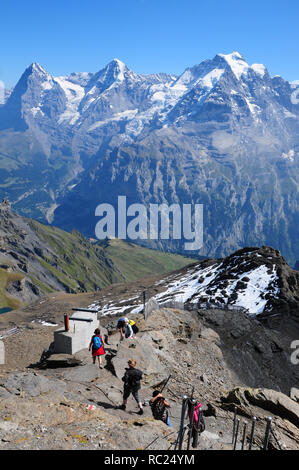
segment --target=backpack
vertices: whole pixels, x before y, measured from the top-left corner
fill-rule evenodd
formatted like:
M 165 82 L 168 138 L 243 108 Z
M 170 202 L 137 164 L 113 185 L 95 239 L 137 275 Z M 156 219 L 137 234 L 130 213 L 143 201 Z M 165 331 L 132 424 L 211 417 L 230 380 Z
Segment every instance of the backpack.
M 137 333 L 139 330 L 135 322 L 136 321 L 130 320 L 129 319 L 129 324 L 130 324 L 134 333 Z
M 153 417 L 157 420 L 167 421 L 167 417 L 168 413 L 166 407 L 164 403 L 164 399 L 161 398 L 154 401 L 151 406 Z
M 200 433 L 204 431 L 205 429 L 205 424 L 202 411 L 201 409 L 202 405 L 201 403 L 197 403 L 194 408 L 194 412 L 193 427 L 194 431 L 198 431 Z M 191 411 L 191 405 L 189 405 L 188 408 L 188 416 L 190 419 Z
M 193 448 L 197 448 L 198 444 L 198 442 L 199 434 L 205 431 L 205 422 L 203 417 L 203 413 L 201 408 L 202 404 L 198 402 L 194 408 L 194 416 L 192 430 L 192 439 L 193 437 L 192 446 Z M 191 412 L 191 403 L 189 403 L 188 406 L 188 416 L 190 420 Z
M 134 389 L 140 388 L 140 381 L 142 377 L 142 372 L 137 369 L 128 369 L 124 377 L 123 378 L 124 383 L 125 381 L 125 386 L 126 386 L 133 390 Z
M 99 336 L 94 336 L 93 341 L 93 345 L 95 349 L 99 349 L 100 348 L 102 344 L 101 340 Z

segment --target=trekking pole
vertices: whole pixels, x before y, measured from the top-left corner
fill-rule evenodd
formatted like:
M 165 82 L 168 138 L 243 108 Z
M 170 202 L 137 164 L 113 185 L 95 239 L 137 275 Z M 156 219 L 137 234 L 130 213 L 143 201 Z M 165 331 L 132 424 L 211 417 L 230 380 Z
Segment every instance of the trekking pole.
M 180 425 L 177 439 L 174 450 L 176 450 L 178 444 L 178 449 L 181 450 L 182 446 L 183 438 L 183 434 L 184 422 L 186 411 L 188 401 L 188 397 L 185 395 L 183 395 L 182 400 L 182 407 L 181 412 Z
M 169 381 L 171 377 L 171 373 L 168 378 L 162 388 L 160 392 L 161 394 Z
M 237 421 L 235 436 L 234 444 L 233 449 L 234 450 L 236 450 L 237 441 L 238 437 L 239 428 L 240 422 L 240 418 L 238 418 Z
M 243 431 L 242 443 L 241 450 L 244 450 L 245 441 L 246 435 L 247 423 L 245 420 L 244 424 Z
M 235 432 L 236 426 L 237 412 L 237 408 L 235 405 L 234 410 L 234 415 L 233 426 L 232 441 L 232 445 L 234 442 Z
M 264 442 L 263 450 L 268 450 L 269 439 L 270 435 L 271 427 L 272 418 L 271 417 L 267 417 L 267 422 L 266 429 L 265 433 Z
M 191 407 L 189 425 L 190 427 L 188 435 L 187 449 L 188 451 L 190 447 L 190 443 L 193 430 L 194 416 L 194 410 L 196 403 L 196 402 L 193 398 L 191 402 Z
M 256 417 L 254 416 L 252 419 L 252 424 L 250 437 L 249 448 L 248 450 L 251 450 L 252 448 L 254 433 L 256 421 Z

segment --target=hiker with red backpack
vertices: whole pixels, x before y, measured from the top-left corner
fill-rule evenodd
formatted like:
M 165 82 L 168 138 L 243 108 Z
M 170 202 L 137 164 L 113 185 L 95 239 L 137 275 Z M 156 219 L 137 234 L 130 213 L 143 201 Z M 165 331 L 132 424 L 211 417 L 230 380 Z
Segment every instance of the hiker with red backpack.
M 93 365 L 96 361 L 96 358 L 98 358 L 99 367 L 102 369 L 103 368 L 102 363 L 102 356 L 105 354 L 103 336 L 102 338 L 100 330 L 98 327 L 94 332 L 94 334 L 91 339 L 89 346 L 89 352 L 92 348 Z

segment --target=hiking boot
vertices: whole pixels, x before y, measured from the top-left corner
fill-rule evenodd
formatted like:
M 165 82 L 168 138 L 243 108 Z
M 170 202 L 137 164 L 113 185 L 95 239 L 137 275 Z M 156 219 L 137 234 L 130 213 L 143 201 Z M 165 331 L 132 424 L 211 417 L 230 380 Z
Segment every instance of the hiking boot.
M 139 415 L 143 415 L 143 413 L 144 413 L 142 408 L 140 408 L 138 412 Z
M 120 405 L 119 408 L 120 409 L 124 411 L 126 410 L 126 405 Z

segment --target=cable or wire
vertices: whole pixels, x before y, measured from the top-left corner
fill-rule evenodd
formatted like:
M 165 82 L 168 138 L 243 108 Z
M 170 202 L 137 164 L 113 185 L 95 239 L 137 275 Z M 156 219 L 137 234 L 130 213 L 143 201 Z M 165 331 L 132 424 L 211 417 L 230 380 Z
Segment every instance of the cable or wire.
M 168 437 L 176 432 L 177 431 L 174 431 L 170 433 L 163 437 L 164 436 L 157 436 L 151 443 L 146 446 L 143 450 L 145 450 L 149 447 L 156 441 L 159 439 L 164 439 L 168 438 Z

